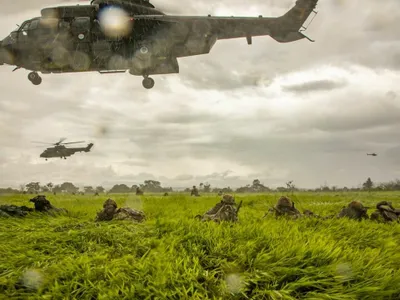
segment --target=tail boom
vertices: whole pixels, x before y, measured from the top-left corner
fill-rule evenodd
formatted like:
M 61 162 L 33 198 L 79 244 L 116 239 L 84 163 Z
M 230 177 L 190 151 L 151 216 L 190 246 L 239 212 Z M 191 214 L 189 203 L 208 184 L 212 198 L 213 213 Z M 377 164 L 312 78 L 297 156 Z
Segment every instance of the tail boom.
M 305 38 L 313 42 L 315 42 L 310 39 L 301 32 L 305 30 L 304 24 L 309 17 L 312 12 L 315 12 L 315 10 L 318 0 L 297 0 L 295 6 L 282 16 L 277 18 L 277 25 L 274 29 L 270 36 L 275 40 L 281 43 L 286 43 L 296 41 Z

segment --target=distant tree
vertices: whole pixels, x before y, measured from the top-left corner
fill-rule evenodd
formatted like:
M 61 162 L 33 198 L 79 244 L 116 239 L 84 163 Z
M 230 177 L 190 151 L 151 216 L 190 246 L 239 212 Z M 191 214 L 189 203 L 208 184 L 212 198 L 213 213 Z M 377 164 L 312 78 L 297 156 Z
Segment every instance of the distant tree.
M 71 183 L 69 182 L 64 182 L 60 187 L 62 191 L 65 191 L 72 194 L 76 194 L 79 190 L 80 189 Z
M 16 194 L 20 192 L 20 191 L 9 187 L 7 188 L 0 188 L 0 194 Z
M 84 192 L 87 193 L 95 193 L 95 191 L 92 186 L 85 186 L 84 188 Z
M 366 182 L 363 183 L 363 188 L 369 191 L 370 191 L 373 186 L 373 183 L 371 179 L 369 177 Z
M 287 188 L 283 187 L 278 187 L 275 189 L 279 192 L 284 193 L 282 192 L 287 192 Z
M 95 190 L 96 193 L 104 193 L 105 189 L 101 186 L 97 186 Z
M 287 189 L 293 193 L 296 188 L 294 184 L 293 185 L 293 181 L 290 181 L 286 183 Z
M 162 187 L 160 182 L 159 181 L 151 180 L 145 180 L 144 183 L 139 186 L 142 191 L 154 193 L 160 193 L 171 192 L 173 191 L 171 187 L 167 188 Z M 132 191 L 136 192 L 137 188 L 137 185 L 135 185 L 131 187 Z
M 164 191 L 163 190 L 163 187 L 162 189 L 161 184 L 159 181 L 151 180 L 145 180 L 144 182 L 144 186 L 140 188 L 144 191 L 149 192 L 155 193 Z
M 127 186 L 128 185 L 122 184 L 117 185 L 119 184 L 115 185 L 109 190 L 109 193 L 128 193 L 132 190 Z
M 52 192 L 55 193 L 61 193 L 62 191 L 62 189 L 60 185 L 56 185 L 52 188 Z
M 39 182 L 31 182 L 26 185 L 26 188 L 29 193 L 39 193 L 41 188 Z
M 211 191 L 211 185 L 208 183 L 207 183 L 203 185 L 203 192 L 208 193 L 212 192 Z
M 50 182 L 46 184 L 47 189 L 51 192 L 52 192 L 53 187 L 53 183 Z

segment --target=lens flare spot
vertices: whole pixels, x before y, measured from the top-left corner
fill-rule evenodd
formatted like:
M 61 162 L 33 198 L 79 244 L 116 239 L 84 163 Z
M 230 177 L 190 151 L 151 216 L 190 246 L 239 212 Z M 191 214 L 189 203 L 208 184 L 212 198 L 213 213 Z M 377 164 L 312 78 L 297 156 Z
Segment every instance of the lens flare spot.
M 102 10 L 99 14 L 99 20 L 100 26 L 104 33 L 109 37 L 115 38 L 128 36 L 132 31 L 133 27 L 133 23 L 129 15 L 123 9 L 115 7 L 107 7 Z
M 239 293 L 240 291 L 243 287 L 244 286 L 243 281 L 240 275 L 238 274 L 229 274 L 225 279 L 228 292 L 234 294 Z
M 23 275 L 21 279 L 24 286 L 29 289 L 36 290 L 37 290 L 42 286 L 43 282 L 43 277 L 39 270 L 27 270 Z

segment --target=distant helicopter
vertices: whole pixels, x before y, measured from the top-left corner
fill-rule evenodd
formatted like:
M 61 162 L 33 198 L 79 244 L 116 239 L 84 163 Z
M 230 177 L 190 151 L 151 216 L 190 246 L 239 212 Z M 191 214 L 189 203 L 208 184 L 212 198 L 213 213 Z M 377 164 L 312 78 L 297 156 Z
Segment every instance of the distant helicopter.
M 68 157 L 73 155 L 77 152 L 90 152 L 90 151 L 94 144 L 93 143 L 89 143 L 86 147 L 72 148 L 68 148 L 63 145 L 71 144 L 84 143 L 84 141 L 73 142 L 63 143 L 63 141 L 67 139 L 65 138 L 61 138 L 59 142 L 53 144 L 51 143 L 33 142 L 36 143 L 54 145 L 54 147 L 50 147 L 43 151 L 40 155 L 41 158 L 45 158 L 46 162 L 49 158 L 54 158 L 58 157 L 66 159 Z
M 372 154 L 367 153 L 367 156 L 377 156 L 377 154 L 375 153 L 370 153 Z

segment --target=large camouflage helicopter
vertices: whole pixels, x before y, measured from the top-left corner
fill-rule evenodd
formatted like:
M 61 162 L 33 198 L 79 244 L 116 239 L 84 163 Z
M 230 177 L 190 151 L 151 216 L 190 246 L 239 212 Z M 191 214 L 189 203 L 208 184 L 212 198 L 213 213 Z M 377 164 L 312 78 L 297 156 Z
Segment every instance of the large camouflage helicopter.
M 318 0 L 297 0 L 295 6 L 281 17 L 247 17 L 179 16 L 168 15 L 157 9 L 147 0 L 91 0 L 90 5 L 77 5 L 50 7 L 41 10 L 41 16 L 27 20 L 0 43 L 1 47 L 0 64 L 16 65 L 14 71 L 21 68 L 31 70 L 27 78 L 35 85 L 41 84 L 42 80 L 38 73 L 58 73 L 95 71 L 105 74 L 127 72 L 136 76 L 143 76 L 143 86 L 148 89 L 154 88 L 154 80 L 148 75 L 180 73 L 177 58 L 209 53 L 217 40 L 240 38 L 246 38 L 248 44 L 252 45 L 252 36 L 269 36 L 276 41 L 282 43 L 294 42 L 305 38 L 312 41 L 302 33 L 307 29 L 304 24 L 316 7 Z
M 73 155 L 77 152 L 90 152 L 90 151 L 94 144 L 93 143 L 89 143 L 86 147 L 70 148 L 65 147 L 64 145 L 82 143 L 84 143 L 84 141 L 73 142 L 63 143 L 63 141 L 67 139 L 65 138 L 61 138 L 60 141 L 52 144 L 51 142 L 50 145 L 54 145 L 54 147 L 50 147 L 44 150 L 40 155 L 41 158 L 45 158 L 46 162 L 49 158 L 55 158 L 57 157 L 66 159 L 68 157 Z M 48 144 L 50 143 L 35 142 L 33 143 Z

